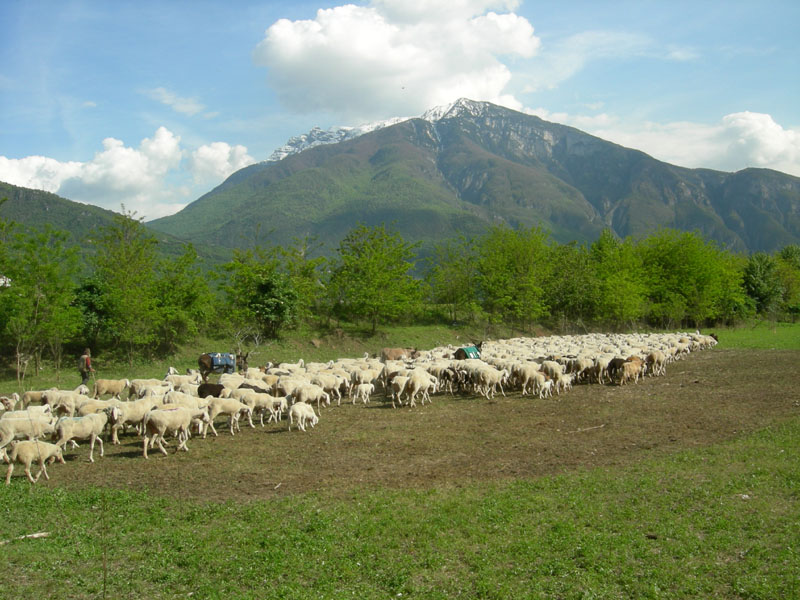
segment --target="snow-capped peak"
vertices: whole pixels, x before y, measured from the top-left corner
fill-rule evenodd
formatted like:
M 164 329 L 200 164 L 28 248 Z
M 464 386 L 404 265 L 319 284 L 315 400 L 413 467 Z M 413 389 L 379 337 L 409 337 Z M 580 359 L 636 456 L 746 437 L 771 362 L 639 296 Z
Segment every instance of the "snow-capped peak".
M 432 122 L 440 121 L 445 118 L 453 118 L 467 115 L 470 116 L 479 116 L 485 112 L 486 103 L 474 101 L 466 98 L 461 98 L 450 104 L 435 107 L 425 112 L 420 118 Z
M 289 139 L 286 144 L 276 149 L 265 162 L 277 162 L 289 156 L 320 145 L 337 143 L 355 138 L 367 133 L 406 121 L 414 117 L 398 117 L 377 122 L 353 127 L 348 126 L 334 127 L 324 131 L 318 127 L 312 128 L 308 133 L 295 136 Z M 430 122 L 435 122 L 445 118 L 452 118 L 466 115 L 477 116 L 483 114 L 486 108 L 486 103 L 461 98 L 452 103 L 432 108 L 419 117 Z
M 277 162 L 288 156 L 298 153 L 310 148 L 320 145 L 336 143 L 351 139 L 370 132 L 405 121 L 408 118 L 393 118 L 386 120 L 354 127 L 348 126 L 334 127 L 324 131 L 318 127 L 312 128 L 308 133 L 295 136 L 289 139 L 286 144 L 276 149 L 265 162 Z

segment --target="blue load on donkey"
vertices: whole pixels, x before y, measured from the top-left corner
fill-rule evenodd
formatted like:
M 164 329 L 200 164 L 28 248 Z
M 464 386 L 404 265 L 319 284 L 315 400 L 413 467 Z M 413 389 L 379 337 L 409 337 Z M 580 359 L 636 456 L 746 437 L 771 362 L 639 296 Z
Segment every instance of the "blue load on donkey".
M 236 355 L 231 353 L 208 353 L 212 360 L 212 368 L 213 372 L 234 373 L 236 368 Z

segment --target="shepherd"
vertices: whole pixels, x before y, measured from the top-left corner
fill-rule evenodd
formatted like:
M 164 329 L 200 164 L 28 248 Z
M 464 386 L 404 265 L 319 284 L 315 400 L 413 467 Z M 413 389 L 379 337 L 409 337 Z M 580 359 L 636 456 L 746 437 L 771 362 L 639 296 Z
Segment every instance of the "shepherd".
M 91 353 L 89 348 L 86 348 L 81 356 L 79 360 L 79 372 L 81 376 L 82 380 L 82 385 L 88 385 L 89 378 L 91 374 L 95 372 L 91 364 Z

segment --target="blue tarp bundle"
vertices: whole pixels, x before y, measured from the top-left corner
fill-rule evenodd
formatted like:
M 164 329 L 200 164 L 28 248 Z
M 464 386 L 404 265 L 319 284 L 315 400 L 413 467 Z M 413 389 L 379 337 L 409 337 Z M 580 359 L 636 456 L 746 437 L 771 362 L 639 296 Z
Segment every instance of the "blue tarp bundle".
M 235 354 L 229 353 L 208 353 L 212 360 L 212 366 L 214 370 L 222 369 L 234 371 L 236 364 L 236 358 Z

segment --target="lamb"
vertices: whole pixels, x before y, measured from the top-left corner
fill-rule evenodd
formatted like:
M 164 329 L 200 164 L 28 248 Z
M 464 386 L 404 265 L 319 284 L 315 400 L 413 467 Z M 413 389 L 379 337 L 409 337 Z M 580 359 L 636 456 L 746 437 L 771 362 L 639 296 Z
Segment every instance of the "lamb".
M 358 384 L 356 387 L 355 392 L 353 396 L 353 404 L 355 404 L 357 399 L 361 399 L 364 405 L 368 404 L 370 397 L 374 392 L 374 384 L 370 383 L 365 383 L 363 384 Z
M 289 431 L 296 420 L 299 429 L 304 432 L 306 431 L 305 426 L 310 424 L 313 428 L 318 422 L 318 417 L 312 406 L 303 402 L 294 403 L 289 410 Z
M 93 463 L 93 451 L 96 440 L 100 445 L 100 456 L 104 457 L 104 450 L 101 435 L 109 419 L 109 415 L 118 410 L 115 406 L 101 412 L 91 414 L 81 417 L 62 417 L 56 423 L 53 438 L 59 440 L 55 443 L 62 448 L 70 441 L 76 446 L 73 439 L 90 440 L 90 450 L 89 461 Z
M 130 380 L 126 379 L 113 380 L 109 379 L 97 379 L 94 385 L 92 395 L 93 398 L 99 398 L 103 395 L 110 394 L 111 396 L 119 398 L 122 393 L 125 389 L 129 388 L 131 384 Z
M 188 451 L 187 443 L 189 434 L 189 429 L 193 420 L 198 419 L 207 424 L 209 420 L 208 409 L 193 409 L 185 407 L 177 407 L 169 409 L 155 409 L 146 413 L 143 422 L 144 435 L 143 452 L 144 458 L 148 460 L 148 444 L 152 445 L 157 442 L 162 454 L 168 455 L 164 445 L 164 438 L 167 432 L 176 432 L 179 442 L 176 452 L 182 449 Z
M 357 369 L 352 372 L 350 381 L 351 387 L 351 393 L 354 386 L 364 383 L 371 383 L 375 384 L 379 382 L 380 377 L 383 367 L 379 369 Z
M 12 447 L 11 454 L 7 458 L 9 465 L 6 475 L 6 485 L 9 485 L 15 462 L 25 465 L 25 472 L 29 480 L 34 484 L 38 481 L 40 476 L 44 473 L 45 479 L 49 480 L 49 476 L 46 470 L 45 463 L 48 459 L 51 463 L 58 459 L 63 464 L 65 463 L 61 447 L 51 443 L 37 440 L 31 441 L 22 441 L 15 443 Z M 40 468 L 35 479 L 30 472 L 31 464 L 35 461 L 39 462 Z
M 211 398 L 208 404 L 208 411 L 209 421 L 203 429 L 203 438 L 207 437 L 206 436 L 209 425 L 215 436 L 219 436 L 214 426 L 214 419 L 221 414 L 225 414 L 229 415 L 229 423 L 231 435 L 234 435 L 234 424 L 238 429 L 238 420 L 241 415 L 246 415 L 250 422 L 252 428 L 252 413 L 250 407 L 243 403 L 235 399 L 229 398 Z

